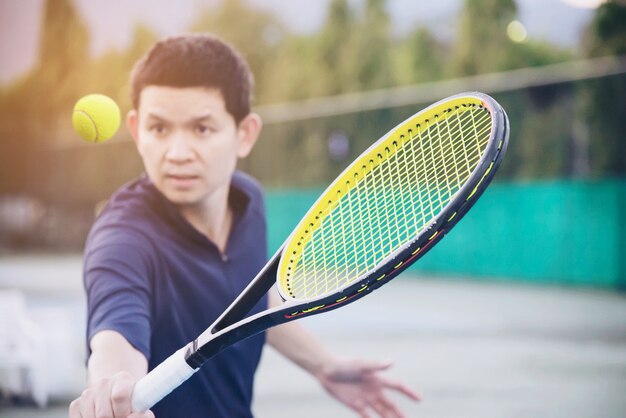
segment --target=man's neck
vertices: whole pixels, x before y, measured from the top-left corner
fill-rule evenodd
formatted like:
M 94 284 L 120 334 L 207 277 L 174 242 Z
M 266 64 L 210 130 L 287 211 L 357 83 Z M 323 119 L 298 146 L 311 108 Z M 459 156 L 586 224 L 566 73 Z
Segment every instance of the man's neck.
M 214 194 L 209 201 L 193 206 L 181 206 L 179 209 L 183 217 L 196 229 L 214 243 L 222 254 L 225 253 L 232 224 L 233 217 L 233 213 L 228 203 L 228 187 L 223 192 Z

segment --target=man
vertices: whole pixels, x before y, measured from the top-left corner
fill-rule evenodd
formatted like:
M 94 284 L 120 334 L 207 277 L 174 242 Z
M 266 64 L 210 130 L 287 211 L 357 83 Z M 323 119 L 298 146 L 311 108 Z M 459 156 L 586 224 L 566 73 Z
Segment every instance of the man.
M 215 320 L 264 265 L 266 256 L 266 233 L 264 207 L 260 187 L 252 178 L 235 170 L 237 160 L 248 156 L 261 130 L 261 118 L 250 110 L 252 78 L 246 62 L 233 48 L 211 35 L 190 35 L 161 40 L 138 62 L 131 76 L 133 107 L 126 120 L 145 167 L 146 175 L 116 191 L 92 228 L 85 248 L 84 278 L 88 301 L 88 388 L 70 406 L 70 417 L 127 417 L 131 413 L 130 400 L 134 383 L 176 350 L 196 337 Z M 251 417 L 253 378 L 266 336 L 268 344 L 315 376 L 328 392 L 365 418 L 374 412 L 383 417 L 403 416 L 385 393 L 389 388 L 417 400 L 417 395 L 404 386 L 379 374 L 391 364 L 340 360 L 327 351 L 296 323 L 289 323 L 238 343 L 209 360 L 193 377 L 144 414 L 134 413 L 131 417 Z M 252 310 L 257 312 L 280 303 L 279 295 L 273 291 Z

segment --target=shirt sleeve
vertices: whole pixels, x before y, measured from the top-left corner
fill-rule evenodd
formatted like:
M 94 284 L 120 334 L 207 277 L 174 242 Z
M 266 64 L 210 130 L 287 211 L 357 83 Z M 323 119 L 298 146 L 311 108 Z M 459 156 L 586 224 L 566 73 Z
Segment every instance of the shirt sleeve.
M 87 298 L 87 356 L 91 356 L 90 340 L 98 332 L 104 330 L 113 330 L 119 332 L 134 347 L 150 359 L 151 315 L 152 285 L 151 286 L 152 266 L 149 255 L 150 242 L 141 234 L 128 229 L 110 228 L 95 233 L 88 241 L 85 253 L 84 266 L 84 282 Z

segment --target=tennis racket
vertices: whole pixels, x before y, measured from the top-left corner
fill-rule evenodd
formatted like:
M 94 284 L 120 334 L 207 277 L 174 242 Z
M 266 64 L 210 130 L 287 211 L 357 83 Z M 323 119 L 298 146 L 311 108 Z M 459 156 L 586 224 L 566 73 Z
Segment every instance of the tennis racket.
M 387 283 L 432 248 L 465 214 L 489 184 L 500 164 L 508 143 L 509 125 L 506 113 L 494 99 L 482 93 L 466 93 L 444 99 L 405 120 L 368 148 L 324 191 L 279 250 L 239 296 L 213 324 L 196 339 L 176 352 L 136 383 L 132 398 L 133 411 L 145 411 L 194 374 L 206 360 L 234 343 L 279 324 L 332 310 L 355 301 Z M 247 313 L 275 283 L 284 303 L 246 318 Z

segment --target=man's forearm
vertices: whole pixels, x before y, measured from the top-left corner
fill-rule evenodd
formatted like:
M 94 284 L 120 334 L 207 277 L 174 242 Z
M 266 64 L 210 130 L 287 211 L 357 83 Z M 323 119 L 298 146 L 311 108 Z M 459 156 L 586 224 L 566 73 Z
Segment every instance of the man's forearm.
M 98 333 L 91 339 L 90 344 L 92 352 L 88 362 L 88 386 L 101 379 L 109 377 L 120 371 L 124 371 L 128 372 L 138 380 L 147 373 L 147 361 L 144 355 L 133 347 L 122 335 L 114 331 L 105 330 Z

